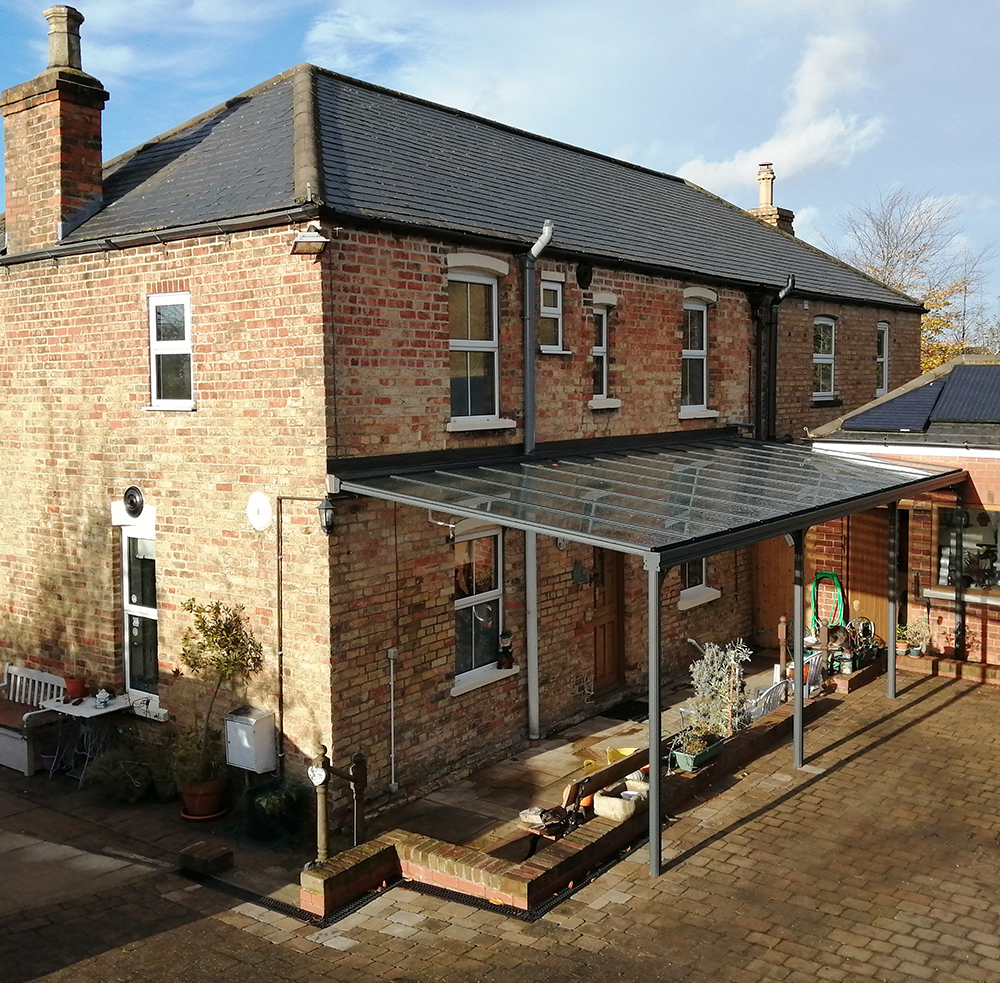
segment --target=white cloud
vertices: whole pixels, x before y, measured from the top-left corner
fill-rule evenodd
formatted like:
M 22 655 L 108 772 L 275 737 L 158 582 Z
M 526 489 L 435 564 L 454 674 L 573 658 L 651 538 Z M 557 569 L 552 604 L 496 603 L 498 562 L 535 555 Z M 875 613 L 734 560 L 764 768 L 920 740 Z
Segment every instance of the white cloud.
M 754 147 L 739 151 L 726 161 L 710 162 L 697 157 L 678 168 L 679 174 L 709 188 L 752 185 L 756 178 L 756 165 L 763 161 L 772 161 L 783 176 L 789 176 L 817 166 L 834 167 L 848 165 L 855 155 L 871 147 L 881 135 L 884 121 L 878 116 L 862 119 L 830 107 L 839 97 L 854 95 L 869 85 L 866 66 L 875 54 L 875 45 L 870 36 L 850 29 L 842 33 L 811 38 L 788 89 L 788 108 L 779 121 L 772 136 Z

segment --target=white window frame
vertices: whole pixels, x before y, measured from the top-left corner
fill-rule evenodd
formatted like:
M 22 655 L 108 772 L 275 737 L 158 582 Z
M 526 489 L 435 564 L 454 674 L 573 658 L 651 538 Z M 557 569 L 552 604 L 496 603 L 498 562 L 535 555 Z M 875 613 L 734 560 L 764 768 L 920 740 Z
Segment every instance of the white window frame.
M 497 637 L 504 628 L 504 565 L 502 528 L 496 527 L 484 527 L 480 526 L 465 533 L 455 533 L 454 544 L 480 539 L 493 538 L 496 561 L 496 588 L 454 600 L 454 613 L 491 601 L 497 601 Z M 501 678 L 505 678 L 518 672 L 518 668 L 499 669 L 496 660 L 460 673 L 456 672 L 451 696 L 457 696 Z
M 682 588 L 679 595 L 678 604 L 678 610 L 686 610 L 715 600 L 721 597 L 721 591 L 708 585 L 707 581 L 708 575 L 706 557 L 699 560 L 693 560 L 681 566 L 681 578 Z M 700 578 L 696 581 L 696 575 L 691 577 L 692 567 L 696 569 L 700 562 Z M 686 578 L 688 586 L 684 586 Z
M 684 311 L 700 311 L 703 319 L 702 338 L 702 349 L 682 349 L 681 400 L 681 411 L 694 412 L 708 410 L 708 354 L 709 340 L 708 305 L 702 302 L 694 301 L 685 301 L 683 307 Z M 688 361 L 697 361 L 701 360 L 702 370 L 702 377 L 703 401 L 699 403 L 685 402 L 683 362 Z
M 190 293 L 153 294 L 148 296 L 148 303 L 151 399 L 150 408 L 161 410 L 175 410 L 188 411 L 194 409 L 194 380 Z M 191 396 L 187 399 L 162 399 L 157 397 L 158 380 L 157 357 L 161 355 L 179 355 L 187 355 L 189 360 L 191 381 Z M 156 312 L 159 307 L 178 305 L 184 308 L 184 339 L 179 341 L 159 341 L 156 336 Z
M 812 394 L 814 398 L 825 399 L 836 397 L 836 374 L 835 365 L 836 343 L 836 319 L 829 316 L 818 316 L 813 319 L 813 325 L 814 333 L 812 362 L 813 366 L 820 365 L 830 365 L 830 386 L 828 390 L 818 390 L 814 389 Z M 831 326 L 831 349 L 829 353 L 816 351 L 815 344 L 815 327 L 822 324 Z
M 156 543 L 155 531 L 147 526 L 121 526 L 121 573 L 123 625 L 123 674 L 126 690 L 134 709 L 138 706 L 145 711 L 144 715 L 155 716 L 158 709 L 158 693 L 145 690 L 133 685 L 131 675 L 131 638 L 130 617 L 140 617 L 158 624 L 158 607 L 152 608 L 132 602 L 130 595 L 129 570 L 129 540 L 141 540 Z
M 499 387 L 500 379 L 499 356 L 499 313 L 498 298 L 499 286 L 497 277 L 470 272 L 449 270 L 448 281 L 482 284 L 491 287 L 492 340 L 453 339 L 449 337 L 449 352 L 489 352 L 493 354 L 494 378 L 493 382 L 494 404 L 492 413 L 481 415 L 455 415 L 453 405 L 451 419 L 453 423 L 474 426 L 477 422 L 488 423 L 499 420 Z
M 565 354 L 563 332 L 563 282 L 542 278 L 539 284 L 539 317 L 556 321 L 556 343 L 552 345 L 539 345 L 539 349 L 542 353 L 559 354 Z M 546 290 L 554 291 L 556 295 L 556 305 L 547 307 L 543 303 L 544 294 Z
M 876 379 L 875 396 L 883 396 L 888 392 L 889 384 L 889 338 L 890 326 L 888 322 L 881 321 L 876 324 L 876 352 L 875 356 L 876 370 Z M 879 352 L 879 343 L 881 339 L 881 356 Z M 881 375 L 882 385 L 877 384 Z
M 609 332 L 610 310 L 607 306 L 598 305 L 593 307 L 593 317 L 595 326 L 599 326 L 600 343 L 591 348 L 591 355 L 595 360 L 601 359 L 601 366 L 598 385 L 598 373 L 594 373 L 595 384 L 593 390 L 593 399 L 598 400 L 606 400 L 610 398 L 609 383 Z

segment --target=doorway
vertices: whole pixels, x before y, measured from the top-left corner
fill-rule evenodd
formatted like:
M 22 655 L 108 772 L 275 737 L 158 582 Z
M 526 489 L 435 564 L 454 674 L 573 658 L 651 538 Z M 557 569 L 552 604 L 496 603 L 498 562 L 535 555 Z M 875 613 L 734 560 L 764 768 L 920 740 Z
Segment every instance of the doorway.
M 614 551 L 594 548 L 594 570 L 592 582 L 593 598 L 593 614 L 591 622 L 594 644 L 594 693 L 600 694 L 618 687 L 624 682 L 623 664 L 624 634 L 623 630 L 624 588 L 624 555 Z

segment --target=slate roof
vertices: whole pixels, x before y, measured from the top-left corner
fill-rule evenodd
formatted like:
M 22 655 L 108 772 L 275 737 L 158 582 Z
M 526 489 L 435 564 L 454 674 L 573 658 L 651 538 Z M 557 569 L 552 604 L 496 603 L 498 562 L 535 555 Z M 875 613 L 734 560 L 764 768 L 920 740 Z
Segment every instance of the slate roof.
M 783 286 L 789 272 L 796 277 L 796 292 L 919 309 L 919 304 L 686 181 L 303 64 L 107 164 L 104 207 L 69 234 L 63 242 L 80 243 L 291 209 L 308 199 L 319 201 L 336 216 L 384 220 L 411 226 L 480 235 L 521 246 L 535 241 L 546 218 L 556 222 L 552 249 L 746 285 Z M 302 175 L 313 176 L 307 189 Z
M 960 356 L 943 366 L 918 378 L 900 389 L 817 431 L 815 437 L 836 441 L 983 447 L 1000 447 L 1000 359 L 987 356 Z

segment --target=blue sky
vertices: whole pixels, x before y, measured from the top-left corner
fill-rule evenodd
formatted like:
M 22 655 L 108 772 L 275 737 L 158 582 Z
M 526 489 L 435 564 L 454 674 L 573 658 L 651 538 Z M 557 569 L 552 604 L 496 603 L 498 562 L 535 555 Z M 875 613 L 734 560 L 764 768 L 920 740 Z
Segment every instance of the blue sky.
M 104 117 L 105 157 L 114 156 L 303 60 L 692 180 L 744 208 L 757 204 L 756 164 L 774 161 L 776 204 L 795 210 L 797 234 L 819 245 L 840 235 L 840 217 L 847 208 L 897 184 L 935 196 L 955 196 L 962 213 L 963 237 L 974 251 L 1000 240 L 1000 191 L 996 182 L 1000 117 L 995 62 L 1000 33 L 1000 3 L 991 0 L 692 0 L 226 0 L 78 0 L 83 15 L 83 66 L 112 92 Z M 47 44 L 42 0 L 0 0 L 0 89 L 25 81 L 45 68 Z M 1000 276 L 994 271 L 984 289 L 984 302 L 1000 314 Z

